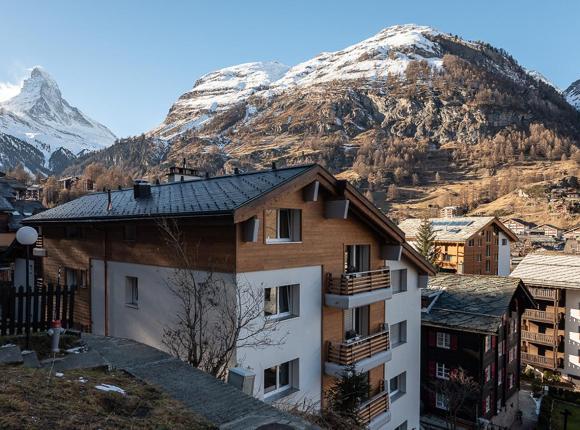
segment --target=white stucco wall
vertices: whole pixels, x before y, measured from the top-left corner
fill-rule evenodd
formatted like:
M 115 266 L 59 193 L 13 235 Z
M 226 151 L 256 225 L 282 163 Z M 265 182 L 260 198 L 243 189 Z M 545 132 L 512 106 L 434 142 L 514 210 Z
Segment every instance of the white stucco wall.
M 579 331 L 580 325 L 580 291 L 568 289 L 566 291 L 566 304 L 565 327 L 565 368 L 564 373 L 578 377 L 580 377 L 580 359 L 579 355 L 580 345 L 580 335 Z
M 394 429 L 406 420 L 408 424 L 407 429 L 419 429 L 420 413 L 420 374 L 421 294 L 418 285 L 418 275 L 413 265 L 403 261 L 385 261 L 392 270 L 407 269 L 407 292 L 395 293 L 391 299 L 386 301 L 386 321 L 391 325 L 407 320 L 407 342 L 392 348 L 392 360 L 385 365 L 385 379 L 387 386 L 390 379 L 406 371 L 406 393 L 391 404 L 391 420 L 384 429 Z
M 498 271 L 497 275 L 502 276 L 508 276 L 510 273 L 511 262 L 510 245 L 510 241 L 508 237 L 504 233 L 500 231 L 498 238 Z M 504 238 L 506 241 L 506 245 L 502 245 Z
M 299 359 L 299 390 L 280 401 L 289 404 L 297 404 L 306 398 L 310 404 L 320 402 L 322 376 L 321 357 L 322 270 L 320 266 L 307 267 L 242 273 L 238 275 L 238 283 L 250 285 L 255 288 L 260 289 L 295 284 L 299 284 L 299 316 L 283 320 L 279 323 L 277 332 L 273 335 L 279 337 L 286 336 L 284 343 L 278 346 L 261 349 L 241 349 L 236 353 L 239 366 L 252 369 L 256 374 L 254 390 L 256 397 L 263 399 L 263 379 L 264 369 L 292 360 Z
M 17 288 L 21 286 L 26 287 L 26 259 L 22 258 L 16 258 L 14 268 L 14 286 Z M 31 257 L 29 260 L 29 284 L 32 288 L 35 284 L 34 279 L 34 261 Z

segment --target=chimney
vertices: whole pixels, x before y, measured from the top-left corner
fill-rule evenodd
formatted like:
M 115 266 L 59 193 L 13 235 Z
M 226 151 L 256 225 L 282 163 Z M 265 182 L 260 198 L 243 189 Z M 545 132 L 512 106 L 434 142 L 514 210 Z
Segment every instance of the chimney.
M 271 165 L 271 169 L 273 170 L 277 170 L 277 166 L 275 161 L 272 161 Z
M 147 198 L 151 197 L 151 186 L 147 181 L 143 180 L 135 180 L 133 188 L 134 192 L 134 196 L 135 200 L 140 199 Z
M 237 167 L 234 168 L 234 173 L 235 175 L 239 175 L 240 173 L 239 168 Z

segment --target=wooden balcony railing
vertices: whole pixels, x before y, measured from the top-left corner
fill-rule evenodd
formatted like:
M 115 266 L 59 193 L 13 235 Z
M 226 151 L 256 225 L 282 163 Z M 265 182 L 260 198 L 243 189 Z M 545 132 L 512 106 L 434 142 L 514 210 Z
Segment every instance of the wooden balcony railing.
M 332 274 L 327 274 L 327 291 L 332 294 L 343 295 L 351 295 L 390 287 L 390 268 L 384 268 L 382 269 L 364 272 L 348 273 L 344 273 L 338 278 L 333 278 Z
M 330 342 L 328 348 L 328 361 L 343 365 L 348 365 L 352 364 L 381 352 L 386 351 L 390 348 L 389 335 L 388 327 L 385 327 L 377 333 L 358 340 L 354 340 L 341 342 Z
M 549 345 L 553 345 L 558 342 L 554 335 L 526 331 L 522 329 L 521 335 L 521 339 L 523 340 L 540 343 Z
M 544 288 L 533 287 L 529 287 L 529 290 L 531 293 L 535 298 L 555 300 L 557 296 L 557 291 L 556 289 Z
M 559 313 L 558 316 L 558 320 L 556 320 L 556 314 L 553 312 L 542 311 L 529 309 L 526 309 L 523 314 L 524 318 L 532 320 L 553 323 L 559 320 Z
M 361 421 L 364 425 L 368 425 L 371 420 L 383 413 L 388 412 L 389 408 L 389 393 L 386 391 L 382 391 L 364 403 L 359 407 L 358 414 Z
M 524 352 L 521 352 L 521 359 L 523 363 L 535 365 L 551 369 L 555 369 L 556 365 L 555 358 L 551 357 L 541 356 Z

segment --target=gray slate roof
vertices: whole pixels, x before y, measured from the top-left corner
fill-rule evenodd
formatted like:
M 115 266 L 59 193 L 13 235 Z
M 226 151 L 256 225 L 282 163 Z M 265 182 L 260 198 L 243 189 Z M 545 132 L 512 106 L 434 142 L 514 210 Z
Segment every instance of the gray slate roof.
M 281 169 L 209 178 L 200 180 L 151 185 L 151 197 L 135 199 L 132 188 L 112 192 L 112 210 L 108 211 L 108 196 L 106 192 L 92 193 L 28 218 L 24 221 L 30 224 L 61 221 L 83 221 L 101 219 L 117 219 L 154 216 L 194 216 L 228 214 L 297 177 L 316 165 L 306 165 Z
M 565 254 L 560 252 L 536 252 L 527 254 L 510 275 L 511 276 L 521 278 L 525 283 L 530 285 L 549 286 L 576 290 L 580 289 L 580 255 Z
M 501 317 L 506 311 L 521 281 L 517 278 L 483 275 L 442 274 L 429 278 L 428 288 L 422 290 L 422 296 L 427 297 L 439 294 L 428 312 L 422 312 L 422 322 L 426 324 L 492 334 L 496 333 L 501 323 Z
M 469 239 L 482 228 L 494 219 L 494 217 L 454 217 L 450 218 L 430 218 L 433 229 L 436 234 L 436 241 L 449 242 L 465 241 Z M 410 240 L 416 238 L 422 219 L 406 219 L 399 224 L 399 228 L 404 231 L 406 237 Z
M 10 202 L 6 197 L 0 196 L 0 211 L 6 212 L 7 211 L 12 211 L 15 209 L 14 208 Z

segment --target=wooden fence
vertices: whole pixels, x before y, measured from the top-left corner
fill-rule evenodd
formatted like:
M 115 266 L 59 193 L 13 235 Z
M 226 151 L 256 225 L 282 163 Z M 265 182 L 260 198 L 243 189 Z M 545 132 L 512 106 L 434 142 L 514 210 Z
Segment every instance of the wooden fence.
M 10 285 L 0 285 L 0 335 L 14 335 L 26 333 L 28 327 L 28 332 L 35 332 L 47 330 L 53 320 L 60 320 L 63 328 L 71 328 L 74 320 L 74 305 L 75 287 L 55 286 L 49 284 L 25 288 L 21 285 L 18 289 Z M 28 321 L 25 315 L 29 316 Z

